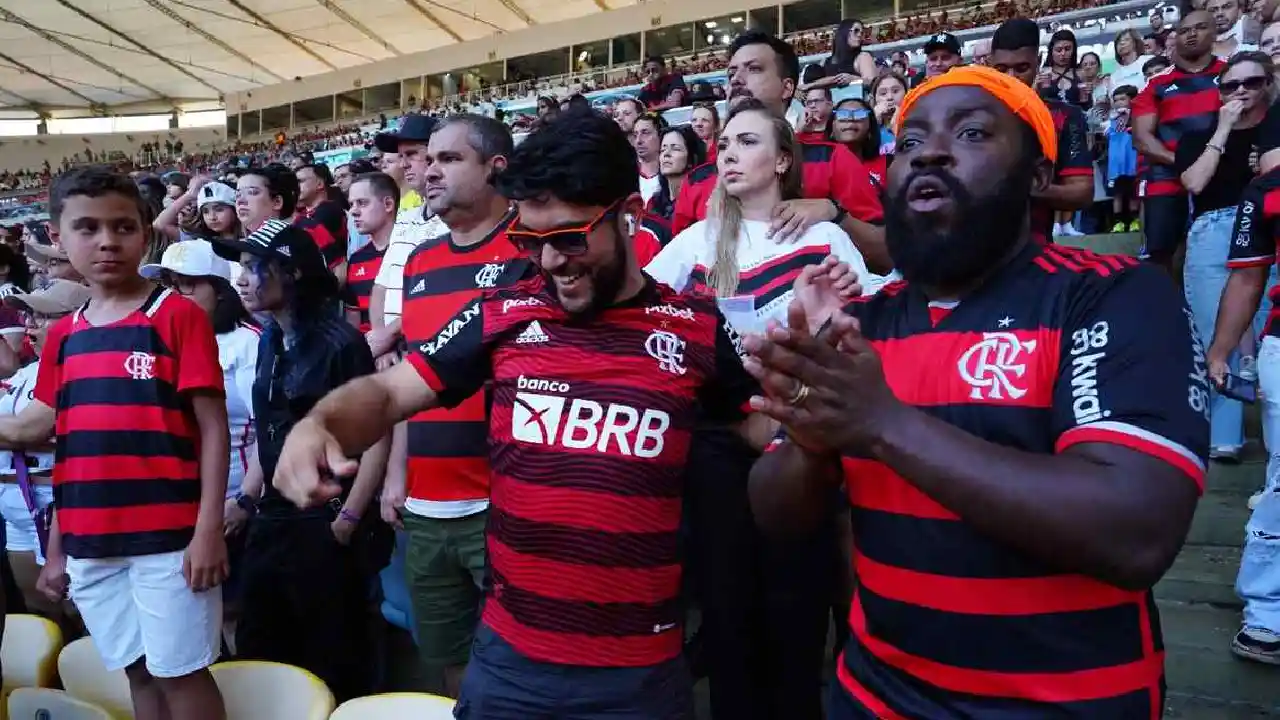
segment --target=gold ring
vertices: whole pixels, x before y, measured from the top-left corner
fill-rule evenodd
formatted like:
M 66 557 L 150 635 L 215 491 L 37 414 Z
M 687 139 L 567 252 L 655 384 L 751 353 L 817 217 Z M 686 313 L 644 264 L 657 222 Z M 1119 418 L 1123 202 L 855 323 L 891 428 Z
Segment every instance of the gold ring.
M 788 404 L 793 405 L 800 405 L 805 401 L 811 392 L 810 386 L 805 383 L 801 382 L 799 387 L 792 397 L 788 399 Z

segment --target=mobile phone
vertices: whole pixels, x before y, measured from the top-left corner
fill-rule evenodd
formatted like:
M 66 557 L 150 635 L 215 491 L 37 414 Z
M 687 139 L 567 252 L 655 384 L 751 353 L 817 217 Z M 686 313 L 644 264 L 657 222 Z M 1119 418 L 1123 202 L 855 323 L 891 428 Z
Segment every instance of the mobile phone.
M 1217 389 L 1223 396 L 1253 405 L 1257 400 L 1257 388 L 1256 381 L 1247 380 L 1237 375 L 1229 373 L 1225 377 L 1225 382 Z

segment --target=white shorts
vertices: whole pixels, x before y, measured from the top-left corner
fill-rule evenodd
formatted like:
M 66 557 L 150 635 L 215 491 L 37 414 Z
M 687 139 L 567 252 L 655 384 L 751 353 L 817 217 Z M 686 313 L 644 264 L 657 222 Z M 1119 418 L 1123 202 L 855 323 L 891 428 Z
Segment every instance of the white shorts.
M 70 594 L 109 671 L 124 669 L 145 656 L 147 670 L 152 676 L 164 678 L 181 677 L 212 665 L 220 653 L 222 617 L 222 590 L 219 586 L 201 593 L 191 592 L 182 573 L 184 551 L 133 557 L 93 559 L 67 558 L 67 570 L 70 577 Z
M 6 550 L 10 552 L 34 552 L 40 565 L 44 565 L 44 558 L 40 551 L 36 525 L 27 506 L 19 485 L 15 483 L 0 483 L 0 514 L 4 521 Z M 53 487 L 45 485 L 36 485 L 32 488 L 38 508 L 43 509 L 53 502 Z

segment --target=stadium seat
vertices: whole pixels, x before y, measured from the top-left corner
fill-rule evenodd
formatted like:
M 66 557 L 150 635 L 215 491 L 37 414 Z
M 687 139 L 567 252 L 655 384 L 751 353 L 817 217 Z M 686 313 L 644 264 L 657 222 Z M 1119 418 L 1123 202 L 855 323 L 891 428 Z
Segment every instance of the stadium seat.
M 429 694 L 411 693 L 389 693 L 358 698 L 345 702 L 330 716 L 330 720 L 400 720 L 411 717 L 415 720 L 452 720 L 455 701 L 449 698 Z
M 112 716 L 104 709 L 92 703 L 74 697 L 62 691 L 45 688 L 17 688 L 10 694 L 7 702 L 8 716 L 11 720 L 113 720 Z
M 57 676 L 57 657 L 63 643 L 62 633 L 57 624 L 40 616 L 27 614 L 6 614 L 2 643 L 0 641 L 0 662 L 3 672 L 3 689 L 6 694 L 15 688 L 28 687 L 53 687 Z
M 308 671 L 286 664 L 256 661 L 232 661 L 213 665 L 210 670 L 222 693 L 227 710 L 227 720 L 326 720 L 335 709 L 335 698 L 322 680 Z
M 73 697 L 90 702 L 105 709 L 117 720 L 133 720 L 133 708 L 128 680 L 123 670 L 112 672 L 107 670 L 95 645 L 90 637 L 84 637 L 67 645 L 58 656 L 57 666 L 63 687 Z

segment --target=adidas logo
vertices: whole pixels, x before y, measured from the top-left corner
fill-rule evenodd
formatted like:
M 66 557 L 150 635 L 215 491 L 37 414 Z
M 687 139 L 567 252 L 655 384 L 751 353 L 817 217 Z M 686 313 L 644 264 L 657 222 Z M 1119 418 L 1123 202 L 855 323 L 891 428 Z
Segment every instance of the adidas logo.
M 420 279 L 413 287 L 410 294 L 416 294 L 425 291 L 425 279 Z
M 533 320 L 526 328 L 516 339 L 516 344 L 525 344 L 544 343 L 550 341 L 549 337 L 542 329 L 539 321 Z

